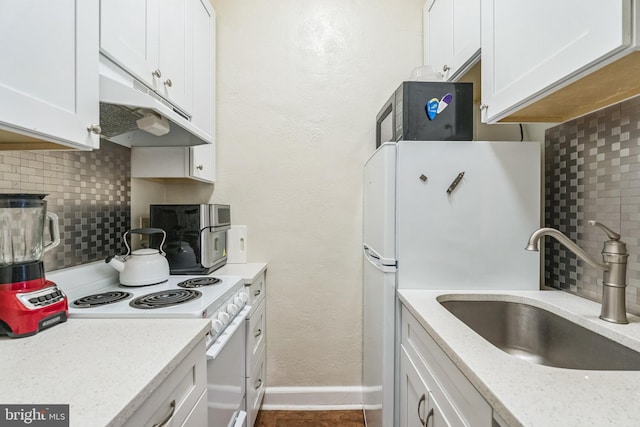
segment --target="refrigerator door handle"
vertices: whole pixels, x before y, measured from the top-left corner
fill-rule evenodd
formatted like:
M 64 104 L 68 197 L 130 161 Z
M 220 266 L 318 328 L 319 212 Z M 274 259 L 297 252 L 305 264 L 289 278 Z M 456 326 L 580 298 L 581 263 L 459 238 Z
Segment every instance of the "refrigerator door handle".
M 397 269 L 395 261 L 391 262 L 383 258 L 372 249 L 365 244 L 363 247 L 363 252 L 365 259 L 375 267 L 380 270 L 384 272 L 395 272 Z
M 372 258 L 379 261 L 380 260 L 380 256 L 373 250 L 367 246 L 365 244 L 363 249 L 365 256 L 369 258 Z

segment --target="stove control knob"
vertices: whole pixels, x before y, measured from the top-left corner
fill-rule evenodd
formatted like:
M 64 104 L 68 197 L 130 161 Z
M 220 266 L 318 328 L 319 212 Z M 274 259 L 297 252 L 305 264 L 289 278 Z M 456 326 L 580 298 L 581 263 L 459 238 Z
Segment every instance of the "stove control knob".
M 244 292 L 240 292 L 237 297 L 243 304 L 247 302 L 249 298 L 248 294 Z
M 233 315 L 235 315 L 238 313 L 239 309 L 239 307 L 235 304 L 230 303 L 227 307 L 227 312 Z
M 242 299 L 240 295 L 239 295 L 234 298 L 234 304 L 240 308 L 241 308 L 245 305 L 246 301 L 246 299 Z
M 218 320 L 224 325 L 228 323 L 230 318 L 229 314 L 225 312 L 219 312 L 217 316 L 217 320 Z
M 224 329 L 224 323 L 217 319 L 213 319 L 215 320 L 212 320 L 212 328 L 213 330 L 216 334 L 220 332 Z

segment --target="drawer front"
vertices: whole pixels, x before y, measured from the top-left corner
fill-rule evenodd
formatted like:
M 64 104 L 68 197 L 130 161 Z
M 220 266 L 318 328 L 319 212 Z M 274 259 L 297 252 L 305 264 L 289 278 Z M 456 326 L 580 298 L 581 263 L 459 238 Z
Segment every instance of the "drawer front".
M 251 376 L 247 378 L 246 388 L 247 416 L 247 427 L 253 427 L 259 410 L 261 406 L 266 386 L 266 359 L 264 351 L 256 358 L 256 363 L 251 372 Z
M 411 359 L 415 362 L 441 408 L 442 412 L 452 425 L 456 425 L 458 419 L 464 426 L 477 427 L 490 427 L 492 420 L 492 408 L 419 323 L 403 305 L 402 310 L 402 345 Z
M 189 414 L 185 420 L 181 427 L 197 427 L 206 426 L 208 422 L 207 394 L 207 393 L 203 392 L 198 401 L 193 409 Z
M 205 343 L 204 338 L 150 395 L 124 425 L 131 427 L 144 427 L 162 424 L 165 419 L 170 418 L 170 425 L 180 426 L 192 411 L 201 397 L 206 391 L 206 368 Z
M 264 273 L 258 277 L 250 284 L 245 285 L 248 289 L 249 293 L 249 305 L 253 306 L 257 306 L 265 297 L 266 287 L 266 274 Z
M 246 349 L 247 353 L 246 362 L 247 360 L 246 370 L 248 376 L 250 374 L 258 355 L 262 352 L 264 352 L 266 336 L 266 309 L 265 311 L 266 304 L 264 299 L 258 306 L 247 321 L 247 344 Z

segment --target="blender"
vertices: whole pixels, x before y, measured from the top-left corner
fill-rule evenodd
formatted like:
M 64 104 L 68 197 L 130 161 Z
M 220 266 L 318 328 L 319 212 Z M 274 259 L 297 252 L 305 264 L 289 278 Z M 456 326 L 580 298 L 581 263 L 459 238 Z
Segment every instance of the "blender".
M 45 194 L 0 194 L 0 335 L 7 335 L 11 337 L 22 337 L 32 335 L 42 330 L 67 320 L 68 308 L 66 296 L 58 286 L 45 278 L 44 264 L 42 259 L 45 252 L 57 246 L 60 241 L 57 215 L 46 211 Z M 45 242 L 45 223 L 51 240 Z

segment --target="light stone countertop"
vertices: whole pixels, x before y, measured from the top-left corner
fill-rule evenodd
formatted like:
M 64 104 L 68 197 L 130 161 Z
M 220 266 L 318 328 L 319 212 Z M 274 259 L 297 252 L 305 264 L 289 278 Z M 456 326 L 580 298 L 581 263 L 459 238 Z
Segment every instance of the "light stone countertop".
M 498 349 L 478 335 L 438 303 L 438 296 L 442 300 L 452 299 L 495 300 L 522 302 L 548 310 L 640 352 L 640 317 L 629 315 L 629 325 L 619 325 L 599 320 L 600 304 L 562 291 L 451 291 L 399 290 L 398 295 L 402 302 L 481 394 L 499 416 L 511 426 L 559 427 L 612 426 L 640 426 L 640 371 L 594 371 L 563 369 L 538 365 L 511 356 Z
M 30 337 L 15 339 L 0 337 L 0 404 L 70 404 L 70 425 L 75 427 L 96 426 L 120 426 L 131 415 L 184 358 L 205 337 L 210 321 L 202 319 L 70 319 L 65 323 L 59 324 Z
M 245 284 L 249 285 L 253 283 L 253 281 L 257 279 L 259 275 L 266 271 L 267 267 L 266 263 L 228 263 L 216 271 L 211 275 L 222 275 L 239 276 L 244 279 Z

